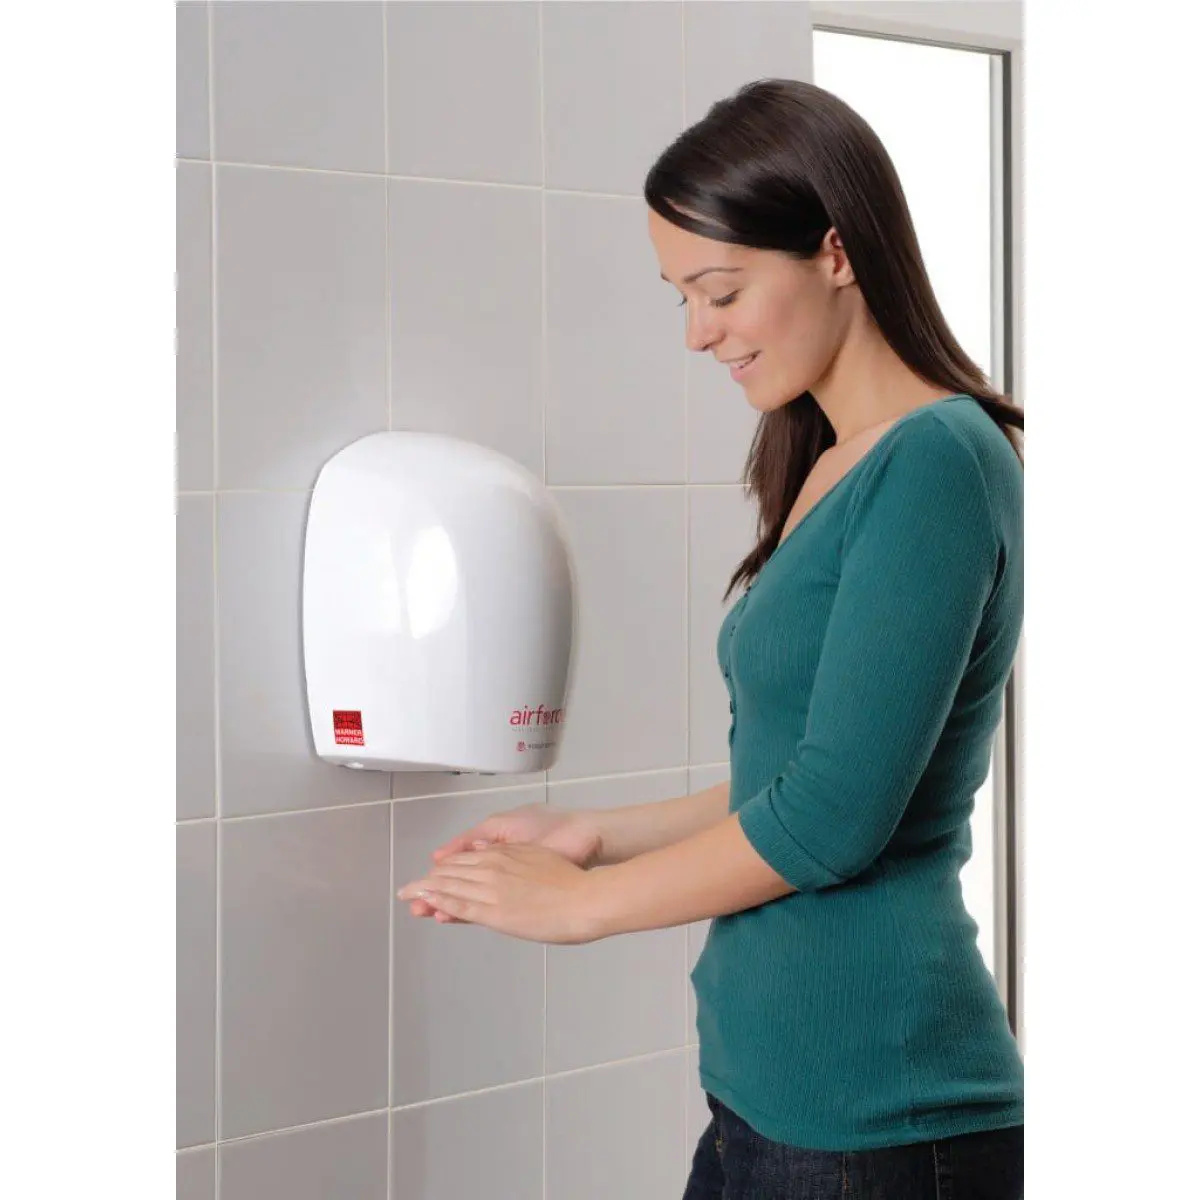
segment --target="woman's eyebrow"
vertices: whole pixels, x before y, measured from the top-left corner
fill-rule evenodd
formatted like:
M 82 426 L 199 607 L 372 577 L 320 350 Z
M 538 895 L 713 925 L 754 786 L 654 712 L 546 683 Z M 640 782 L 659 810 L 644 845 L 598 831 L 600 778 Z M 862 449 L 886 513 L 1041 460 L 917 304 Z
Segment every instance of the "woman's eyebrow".
M 702 276 L 708 273 L 717 271 L 728 272 L 740 272 L 743 268 L 729 267 L 713 266 L 704 268 L 684 278 L 683 283 L 692 283 Z M 660 272 L 660 278 L 667 282 L 670 282 L 665 275 Z

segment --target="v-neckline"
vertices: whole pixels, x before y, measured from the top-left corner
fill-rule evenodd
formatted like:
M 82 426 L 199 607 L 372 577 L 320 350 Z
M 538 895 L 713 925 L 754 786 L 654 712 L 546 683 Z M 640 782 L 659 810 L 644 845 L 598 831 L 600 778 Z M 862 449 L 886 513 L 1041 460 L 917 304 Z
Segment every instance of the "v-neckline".
M 888 438 L 906 421 L 921 413 L 944 404 L 963 399 L 974 399 L 968 394 L 956 394 L 917 407 L 897 418 L 876 440 L 814 503 L 779 542 L 760 568 L 758 576 L 750 586 L 756 584 L 769 563 L 777 557 L 784 546 L 833 494 L 874 455 Z

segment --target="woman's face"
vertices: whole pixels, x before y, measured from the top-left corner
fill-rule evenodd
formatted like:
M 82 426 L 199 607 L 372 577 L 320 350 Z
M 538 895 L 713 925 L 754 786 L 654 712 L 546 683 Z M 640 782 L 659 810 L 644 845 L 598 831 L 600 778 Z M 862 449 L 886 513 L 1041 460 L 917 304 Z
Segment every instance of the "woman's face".
M 747 372 L 730 372 L 754 408 L 764 413 L 783 406 L 824 379 L 850 324 L 853 275 L 835 230 L 828 231 L 820 255 L 803 263 L 780 252 L 748 248 L 710 239 L 680 228 L 649 209 L 649 229 L 663 277 L 680 291 L 686 304 L 686 344 L 691 350 L 710 353 L 723 364 L 757 355 Z M 689 281 L 689 277 L 713 267 L 726 269 L 708 272 Z

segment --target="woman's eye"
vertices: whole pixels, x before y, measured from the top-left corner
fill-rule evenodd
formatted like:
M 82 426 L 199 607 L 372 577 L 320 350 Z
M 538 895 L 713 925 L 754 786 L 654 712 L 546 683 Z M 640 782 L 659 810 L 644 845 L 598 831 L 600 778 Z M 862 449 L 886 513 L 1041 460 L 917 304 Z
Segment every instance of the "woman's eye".
M 736 291 L 727 296 L 719 299 L 714 299 L 711 304 L 715 307 L 724 307 L 731 303 L 738 293 Z M 676 307 L 683 307 L 687 302 L 685 296 Z

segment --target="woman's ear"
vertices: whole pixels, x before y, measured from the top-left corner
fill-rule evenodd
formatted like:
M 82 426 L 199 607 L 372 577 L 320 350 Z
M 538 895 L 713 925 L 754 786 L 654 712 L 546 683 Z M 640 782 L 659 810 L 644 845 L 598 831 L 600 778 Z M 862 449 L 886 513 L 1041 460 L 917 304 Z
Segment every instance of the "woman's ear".
M 839 233 L 832 226 L 827 232 L 822 243 L 822 253 L 829 265 L 831 280 L 836 286 L 844 286 L 855 282 L 855 277 Z

